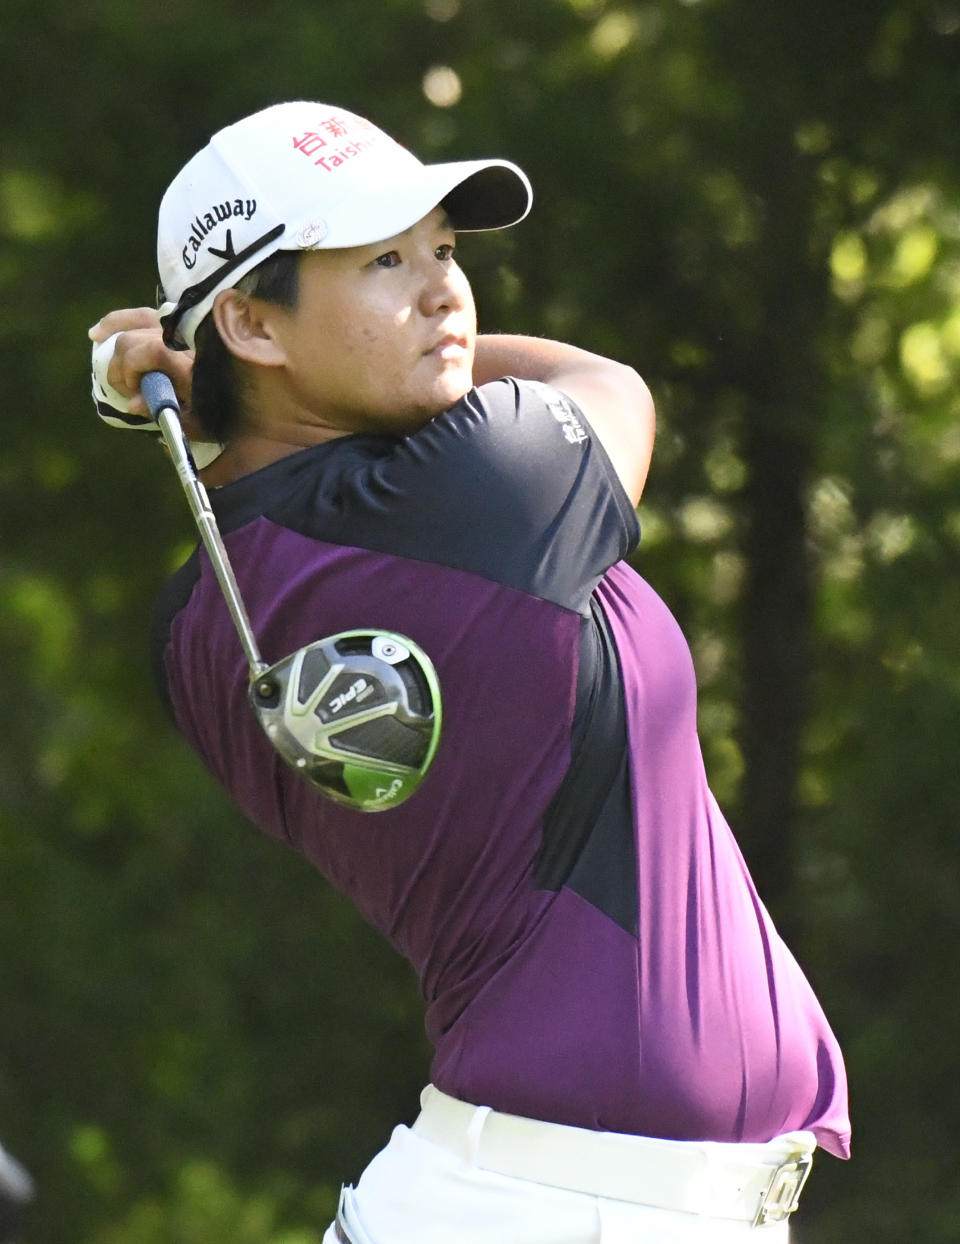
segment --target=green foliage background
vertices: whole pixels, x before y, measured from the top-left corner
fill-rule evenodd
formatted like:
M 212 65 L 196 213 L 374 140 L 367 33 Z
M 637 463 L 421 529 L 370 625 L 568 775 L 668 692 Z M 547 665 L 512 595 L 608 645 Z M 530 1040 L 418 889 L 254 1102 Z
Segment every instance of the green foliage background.
M 707 768 L 773 910 L 819 990 L 849 1056 L 856 1160 L 820 1159 L 795 1236 L 801 1242 L 960 1241 L 960 1188 L 955 1173 L 958 1001 L 960 612 L 960 6 L 956 0 L 462 0 L 278 0 L 274 3 L 0 0 L 0 645 L 8 672 L 0 744 L 0 1137 L 34 1173 L 40 1191 L 23 1236 L 27 1244 L 317 1244 L 342 1181 L 354 1179 L 396 1121 L 412 1117 L 428 1059 L 411 975 L 305 865 L 243 824 L 174 736 L 154 700 L 144 653 L 151 595 L 192 539 L 183 499 L 155 448 L 98 427 L 88 400 L 86 327 L 111 307 L 152 301 L 155 207 L 170 176 L 219 126 L 279 98 L 326 98 L 370 115 L 427 159 L 504 153 L 529 170 L 538 196 L 533 218 L 508 234 L 462 241 L 486 327 L 558 335 L 635 364 L 657 394 L 661 429 L 637 563 L 683 621 L 697 658 Z

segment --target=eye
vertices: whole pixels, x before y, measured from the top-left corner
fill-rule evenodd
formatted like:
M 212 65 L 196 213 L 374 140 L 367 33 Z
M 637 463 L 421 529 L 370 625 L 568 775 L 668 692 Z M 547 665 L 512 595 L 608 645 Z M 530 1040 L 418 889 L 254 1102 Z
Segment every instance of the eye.
M 397 251 L 393 250 L 385 253 L 377 257 L 373 262 L 374 265 L 385 268 L 392 268 L 399 265 L 400 261 L 400 257 Z
M 435 253 L 436 258 L 443 262 L 451 260 L 454 256 L 455 248 L 454 244 L 442 244 L 436 248 Z

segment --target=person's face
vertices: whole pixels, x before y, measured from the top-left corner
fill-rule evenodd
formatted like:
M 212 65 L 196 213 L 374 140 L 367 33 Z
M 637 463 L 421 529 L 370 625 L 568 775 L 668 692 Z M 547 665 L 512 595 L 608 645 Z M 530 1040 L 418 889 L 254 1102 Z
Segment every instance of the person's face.
M 408 433 L 456 403 L 471 387 L 476 335 L 476 313 L 469 282 L 453 257 L 455 235 L 442 209 L 438 207 L 407 231 L 385 241 L 362 247 L 304 253 L 301 262 L 298 307 L 283 313 L 276 332 L 285 358 L 286 377 L 296 402 L 327 425 L 345 431 Z

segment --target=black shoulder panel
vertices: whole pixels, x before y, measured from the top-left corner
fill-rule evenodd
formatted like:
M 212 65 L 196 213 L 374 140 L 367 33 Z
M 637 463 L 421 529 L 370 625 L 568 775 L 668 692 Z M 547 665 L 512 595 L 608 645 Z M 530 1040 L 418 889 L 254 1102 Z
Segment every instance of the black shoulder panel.
M 637 518 L 600 443 L 572 401 L 548 387 L 505 379 L 472 391 L 453 408 L 408 437 L 350 436 L 295 454 L 210 495 L 223 531 L 233 530 L 260 514 L 287 528 L 313 538 L 463 570 L 586 614 L 590 594 L 607 568 L 627 554 L 638 538 Z
M 535 865 L 535 883 L 540 889 L 557 890 L 566 885 L 633 935 L 638 935 L 637 874 L 625 716 L 616 650 L 603 611 L 591 601 L 591 617 L 583 623 L 580 646 L 580 665 L 576 709 L 571 741 L 571 765 L 552 802 L 545 819 L 542 845 Z

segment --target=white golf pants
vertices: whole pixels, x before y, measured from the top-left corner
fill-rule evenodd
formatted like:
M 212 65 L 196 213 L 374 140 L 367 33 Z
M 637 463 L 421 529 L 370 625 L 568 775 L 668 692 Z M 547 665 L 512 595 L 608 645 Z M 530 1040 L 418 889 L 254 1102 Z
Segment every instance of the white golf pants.
M 593 1133 L 523 1120 L 460 1103 L 429 1087 L 424 1094 L 424 1112 L 412 1128 L 396 1127 L 389 1142 L 364 1171 L 356 1188 L 344 1188 L 337 1220 L 324 1235 L 323 1244 L 737 1244 L 787 1244 L 789 1224 L 787 1216 L 755 1228 L 750 1209 L 741 1219 L 728 1216 L 739 1204 L 730 1193 L 730 1175 L 754 1164 L 761 1173 L 761 1188 L 771 1181 L 783 1158 L 783 1145 L 697 1145 Z M 615 1189 L 621 1152 L 632 1162 L 645 1163 L 653 1199 L 672 1200 L 684 1208 L 666 1208 L 588 1191 L 571 1191 L 569 1182 Z M 809 1133 L 796 1133 L 783 1140 L 811 1155 L 815 1143 Z M 527 1178 L 501 1173 L 514 1156 Z M 559 1187 L 545 1182 L 556 1159 Z M 563 1151 L 567 1138 L 573 1140 L 574 1166 Z M 689 1162 L 707 1153 L 703 1167 Z M 704 1173 L 691 1181 L 690 1170 Z

